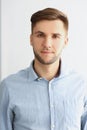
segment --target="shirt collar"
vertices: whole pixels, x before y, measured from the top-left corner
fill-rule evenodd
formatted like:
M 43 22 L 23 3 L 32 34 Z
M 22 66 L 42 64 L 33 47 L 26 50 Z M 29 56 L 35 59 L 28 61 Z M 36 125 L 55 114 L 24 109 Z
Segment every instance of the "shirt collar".
M 70 65 L 65 62 L 65 60 L 61 59 L 60 74 L 58 78 L 62 78 L 74 72 L 74 70 Z
M 32 61 L 29 68 L 29 80 L 32 81 L 33 81 L 39 78 L 35 71 L 34 70 L 33 65 L 33 61 Z
M 66 76 L 67 75 L 69 75 L 72 70 L 70 68 L 63 60 L 61 60 L 60 71 L 60 75 L 55 78 L 62 78 Z M 30 71 L 28 71 L 29 73 L 29 80 L 32 81 L 37 80 L 42 78 L 38 76 L 34 70 L 33 65 L 33 61 L 32 61 L 28 70 Z

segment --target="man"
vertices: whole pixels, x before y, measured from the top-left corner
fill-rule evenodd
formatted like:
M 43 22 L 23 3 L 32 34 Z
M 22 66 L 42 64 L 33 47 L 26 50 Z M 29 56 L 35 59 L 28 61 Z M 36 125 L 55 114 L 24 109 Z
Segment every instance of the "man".
M 10 76 L 2 81 L 0 87 L 0 130 L 87 130 L 87 121 L 86 123 L 87 118 L 86 113 L 87 115 L 87 98 L 86 100 L 87 92 L 87 87 L 85 82 L 82 77 L 72 70 L 66 66 L 61 57 L 62 50 L 67 46 L 68 42 L 68 19 L 66 15 L 62 12 L 56 9 L 52 8 L 47 8 L 34 13 L 31 17 L 31 29 L 30 42 L 33 49 L 34 55 L 35 56 L 29 68 L 28 68 Z

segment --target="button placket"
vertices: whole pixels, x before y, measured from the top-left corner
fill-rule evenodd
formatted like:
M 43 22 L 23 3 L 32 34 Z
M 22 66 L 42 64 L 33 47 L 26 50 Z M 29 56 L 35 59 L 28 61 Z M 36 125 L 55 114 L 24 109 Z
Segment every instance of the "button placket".
M 49 92 L 50 104 L 50 109 L 51 121 L 51 130 L 54 130 L 55 126 L 54 121 L 54 104 L 53 93 L 53 89 L 52 84 L 53 83 L 49 82 Z

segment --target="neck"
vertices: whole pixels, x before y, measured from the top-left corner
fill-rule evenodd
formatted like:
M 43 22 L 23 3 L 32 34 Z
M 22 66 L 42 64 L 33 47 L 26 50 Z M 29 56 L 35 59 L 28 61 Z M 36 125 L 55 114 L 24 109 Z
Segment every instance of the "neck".
M 34 64 L 34 68 L 39 77 L 42 77 L 48 80 L 54 79 L 53 78 L 58 76 L 60 72 L 60 60 L 56 61 L 55 63 L 48 65 L 41 64 L 41 63 L 35 60 Z

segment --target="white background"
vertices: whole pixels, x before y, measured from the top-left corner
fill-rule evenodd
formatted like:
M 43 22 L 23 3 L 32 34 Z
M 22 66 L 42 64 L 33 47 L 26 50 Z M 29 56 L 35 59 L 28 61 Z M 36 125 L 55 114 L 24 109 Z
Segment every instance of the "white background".
M 30 31 L 30 18 L 31 14 L 35 12 L 40 9 L 48 7 L 54 7 L 59 9 L 67 14 L 69 18 L 69 44 L 68 46 L 63 53 L 64 60 L 69 64 L 72 66 L 74 66 L 77 71 L 84 75 L 87 79 L 86 73 L 87 75 L 87 4 L 86 0 L 30 0 L 1 0 L 1 55 L 0 60 L 1 58 L 1 65 L 0 63 L 1 69 L 1 79 L 2 79 L 13 73 L 14 73 L 29 66 L 29 65 L 33 58 L 32 48 L 30 45 L 29 39 Z

